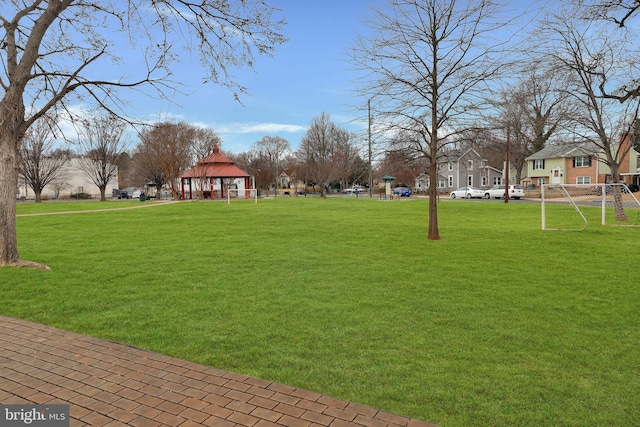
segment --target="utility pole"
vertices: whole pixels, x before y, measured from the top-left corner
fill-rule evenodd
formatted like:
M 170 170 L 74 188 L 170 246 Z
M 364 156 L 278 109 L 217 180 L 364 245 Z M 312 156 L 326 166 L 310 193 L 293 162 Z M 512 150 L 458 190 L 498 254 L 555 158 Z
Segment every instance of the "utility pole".
M 504 199 L 507 204 L 509 200 L 509 185 L 510 181 L 509 172 L 510 167 L 509 166 L 509 162 L 510 134 L 510 127 L 507 123 L 507 128 L 506 149 L 505 172 L 505 194 Z
M 369 175 L 368 179 L 369 193 L 369 197 L 372 198 L 373 185 L 372 166 L 372 152 L 371 129 L 371 108 L 370 104 L 372 99 L 368 99 L 368 169 Z

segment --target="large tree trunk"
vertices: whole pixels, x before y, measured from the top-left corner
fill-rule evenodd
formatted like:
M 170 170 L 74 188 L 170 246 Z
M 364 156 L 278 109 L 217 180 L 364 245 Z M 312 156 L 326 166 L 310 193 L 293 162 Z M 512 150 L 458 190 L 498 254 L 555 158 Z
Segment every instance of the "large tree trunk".
M 432 157 L 429 174 L 430 179 L 429 182 L 429 213 L 428 236 L 428 240 L 440 240 L 437 212 L 437 189 L 438 185 L 437 164 L 436 164 L 435 156 Z
M 435 100 L 431 107 L 431 125 L 429 139 L 429 155 L 430 163 L 429 174 L 430 178 L 429 197 L 429 217 L 428 240 L 440 240 L 438 224 L 437 206 L 438 167 L 437 163 L 439 147 L 438 140 L 438 115 Z M 438 100 L 438 87 L 434 77 L 437 76 L 437 56 L 433 57 L 433 71 L 434 81 L 431 86 L 433 93 L 433 99 Z
M 19 161 L 19 152 L 25 129 L 24 125 L 25 109 L 21 97 L 14 91 L 8 91 L 4 98 L 0 102 L 0 266 L 27 266 L 49 270 L 47 266 L 31 262 L 26 262 L 19 259 L 16 224 L 16 194 L 18 183 Z
M 16 222 L 16 193 L 18 182 L 18 150 L 13 131 L 10 126 L 9 120 L 0 120 L 0 266 L 12 264 L 16 264 L 19 259 L 17 243 Z M 0 109 L 0 115 L 5 113 L 4 109 Z M 6 115 L 2 118 L 8 118 L 11 116 Z
M 626 222 L 628 218 L 625 212 L 624 207 L 622 195 L 621 188 L 620 186 L 614 186 L 614 202 L 615 218 L 617 221 Z
M 626 222 L 628 218 L 624 210 L 624 206 L 621 189 L 620 185 L 614 185 L 613 188 L 614 204 L 615 218 L 617 221 Z M 620 183 L 619 165 L 615 162 L 611 161 L 610 167 L 612 178 L 613 183 Z

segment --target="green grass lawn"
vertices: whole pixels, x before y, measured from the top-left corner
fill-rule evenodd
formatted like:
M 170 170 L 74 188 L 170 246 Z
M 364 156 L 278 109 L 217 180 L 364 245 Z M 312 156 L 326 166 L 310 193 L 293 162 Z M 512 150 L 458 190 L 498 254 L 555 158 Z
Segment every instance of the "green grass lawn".
M 427 201 L 386 202 L 362 198 L 299 198 L 264 199 L 257 203 L 186 202 L 143 209 L 17 218 L 21 258 L 48 264 L 52 271 L 0 269 L 0 314 L 27 319 L 326 394 L 447 426 L 638 425 L 640 412 L 640 290 L 636 255 L 640 246 L 640 229 L 600 226 L 598 209 L 585 209 L 590 224 L 585 232 L 541 231 L 539 204 L 516 202 L 443 201 L 439 205 L 441 241 L 427 241 Z M 63 205 L 45 202 L 36 208 L 19 204 L 18 214 Z

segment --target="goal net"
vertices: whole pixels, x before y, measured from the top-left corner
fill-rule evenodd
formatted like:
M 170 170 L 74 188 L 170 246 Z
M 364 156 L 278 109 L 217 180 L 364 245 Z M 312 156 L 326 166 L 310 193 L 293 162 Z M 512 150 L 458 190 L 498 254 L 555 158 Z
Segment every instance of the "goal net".
M 236 201 L 240 200 L 251 201 L 256 204 L 257 202 L 258 189 L 246 189 L 242 190 L 236 189 L 227 189 L 226 192 L 226 200 L 228 204 L 232 201 Z
M 603 225 L 612 225 L 640 227 L 640 204 L 635 196 L 624 183 L 617 183 L 613 184 L 544 184 L 541 189 L 542 230 L 570 230 L 581 231 L 586 229 L 589 222 L 595 223 L 599 222 Z

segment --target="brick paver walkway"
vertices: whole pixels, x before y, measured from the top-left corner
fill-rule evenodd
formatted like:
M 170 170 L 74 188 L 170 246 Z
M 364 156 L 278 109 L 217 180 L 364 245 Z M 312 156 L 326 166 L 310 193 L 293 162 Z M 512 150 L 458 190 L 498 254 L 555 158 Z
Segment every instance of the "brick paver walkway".
M 433 424 L 392 414 L 305 390 L 205 366 L 120 344 L 65 331 L 31 322 L 0 316 L 0 404 L 26 403 L 33 404 L 70 404 L 70 426 L 205 426 L 305 427 L 378 426 L 433 427 Z

